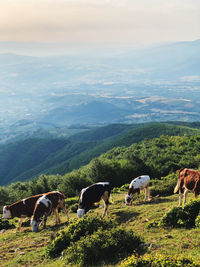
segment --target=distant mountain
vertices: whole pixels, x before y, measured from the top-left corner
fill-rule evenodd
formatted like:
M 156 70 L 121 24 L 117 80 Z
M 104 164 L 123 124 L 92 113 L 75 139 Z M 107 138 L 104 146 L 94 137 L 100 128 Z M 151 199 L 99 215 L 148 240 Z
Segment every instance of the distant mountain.
M 0 55 L 0 97 L 0 141 L 6 142 L 17 135 L 12 127 L 18 121 L 31 121 L 31 132 L 38 131 L 39 128 L 45 131 L 48 127 L 47 124 L 53 127 L 68 127 L 72 124 L 79 124 L 87 126 L 117 123 L 140 123 L 156 121 L 195 121 L 200 120 L 200 108 L 198 99 L 200 98 L 200 40 L 190 42 L 182 42 L 158 45 L 139 49 L 126 49 L 117 54 L 111 51 L 109 55 L 102 52 L 97 55 L 81 54 L 61 55 L 52 57 L 40 57 L 17 55 L 9 53 Z M 27 127 L 17 125 L 16 129 L 23 135 L 29 134 Z M 10 47 L 18 44 L 9 44 Z
M 66 107 L 55 109 L 50 111 L 48 115 L 47 115 L 42 118 L 42 122 L 49 123 L 54 123 L 58 125 L 61 124 L 72 124 L 75 122 L 81 124 L 81 123 L 86 124 L 101 124 L 113 122 L 119 122 L 123 120 L 124 116 L 129 115 L 131 115 L 131 112 L 127 110 L 123 109 L 120 108 L 110 103 L 97 101 L 93 101 L 91 102 L 72 107 Z
M 150 48 L 143 49 L 131 52 L 131 51 L 126 55 L 124 55 L 121 61 L 124 65 L 128 65 L 135 69 L 142 69 L 146 70 L 146 76 L 158 79 L 163 78 L 168 79 L 172 79 L 179 78 L 185 76 L 196 75 L 200 76 L 200 39 L 192 42 L 181 42 L 166 44 L 161 45 Z
M 159 123 L 137 124 L 129 125 L 117 124 L 100 127 L 74 135 L 66 139 L 61 138 L 55 139 L 45 138 L 47 139 L 29 139 L 6 145 L 0 145 L 0 185 L 4 185 L 16 181 L 21 180 L 21 181 L 30 179 L 42 173 L 51 174 L 63 174 L 88 163 L 92 159 L 109 150 L 117 146 L 127 146 L 135 142 L 138 142 L 147 138 L 159 137 L 161 135 L 184 135 L 182 134 L 194 135 L 200 133 L 200 124 L 198 123 L 183 125 L 185 124 L 177 122 L 172 124 L 168 123 Z

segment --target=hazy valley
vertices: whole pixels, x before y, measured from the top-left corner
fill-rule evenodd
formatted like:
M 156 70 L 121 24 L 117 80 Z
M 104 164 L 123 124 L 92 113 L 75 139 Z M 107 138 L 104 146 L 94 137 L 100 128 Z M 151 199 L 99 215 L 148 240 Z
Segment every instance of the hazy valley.
M 0 142 L 5 142 L 21 136 L 28 136 L 33 133 L 44 132 L 54 136 L 58 134 L 68 136 L 85 128 L 114 123 L 137 123 L 155 121 L 170 121 L 174 120 L 191 121 L 199 120 L 200 73 L 199 56 L 200 42 L 198 40 L 193 42 L 184 42 L 168 44 L 153 47 L 137 49 L 127 49 L 125 53 L 102 52 L 97 55 L 91 54 L 52 56 L 45 57 L 25 56 L 10 54 L 0 54 L 0 61 L 0 92 L 1 96 L 0 101 Z

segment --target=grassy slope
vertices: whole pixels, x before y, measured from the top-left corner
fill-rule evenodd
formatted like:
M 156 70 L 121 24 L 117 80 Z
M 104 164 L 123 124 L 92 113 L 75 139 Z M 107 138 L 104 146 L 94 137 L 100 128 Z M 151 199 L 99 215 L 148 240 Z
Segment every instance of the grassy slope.
M 147 229 L 146 227 L 149 222 L 159 219 L 172 207 L 177 206 L 178 202 L 178 195 L 173 195 L 169 197 L 164 197 L 152 199 L 151 202 L 147 203 L 135 201 L 133 206 L 129 207 L 125 206 L 124 201 L 124 194 L 113 194 L 112 196 L 114 203 L 110 205 L 108 216 L 116 218 L 122 225 L 128 229 L 133 229 L 138 234 L 143 237 L 144 241 L 151 244 L 147 252 L 147 253 L 151 254 L 180 255 L 191 256 L 198 262 L 200 262 L 199 239 L 200 229 L 192 229 L 188 230 L 184 229 L 171 229 L 155 228 Z M 64 262 L 60 259 L 52 260 L 44 258 L 44 248 L 50 241 L 51 237 L 55 235 L 57 231 L 65 227 L 64 223 L 58 227 L 54 226 L 54 217 L 51 216 L 47 221 L 48 228 L 37 233 L 33 233 L 30 231 L 30 227 L 24 227 L 21 233 L 17 233 L 12 229 L 0 234 L 0 266 L 65 266 Z M 97 209 L 92 211 L 93 212 L 102 214 L 102 206 Z M 70 213 L 71 218 L 76 219 L 76 213 Z M 62 222 L 66 221 L 65 217 L 62 213 L 61 218 Z M 189 194 L 189 199 L 193 199 L 193 195 Z

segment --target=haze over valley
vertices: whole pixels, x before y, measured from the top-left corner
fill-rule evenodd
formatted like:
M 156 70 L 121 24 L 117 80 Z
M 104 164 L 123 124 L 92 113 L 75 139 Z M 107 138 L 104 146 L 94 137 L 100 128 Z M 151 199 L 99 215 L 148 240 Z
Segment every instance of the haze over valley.
M 66 135 L 73 133 L 72 128 L 79 129 L 113 123 L 137 123 L 155 121 L 171 121 L 175 120 L 188 121 L 195 121 L 200 119 L 200 113 L 200 40 L 188 42 L 178 42 L 138 48 L 130 47 L 125 50 L 110 50 L 102 49 L 90 52 L 86 51 L 78 55 L 38 56 L 27 56 L 10 53 L 0 53 L 0 78 L 1 82 L 0 89 L 0 127 L 1 131 L 0 142 L 5 142 L 24 133 L 33 133 L 43 130 L 50 132 L 58 132 L 58 127 L 65 130 L 60 132 Z M 0 43 L 1 51 L 6 51 L 5 43 Z M 16 43 L 11 43 L 13 49 L 17 47 Z M 72 130 L 66 131 L 66 127 Z

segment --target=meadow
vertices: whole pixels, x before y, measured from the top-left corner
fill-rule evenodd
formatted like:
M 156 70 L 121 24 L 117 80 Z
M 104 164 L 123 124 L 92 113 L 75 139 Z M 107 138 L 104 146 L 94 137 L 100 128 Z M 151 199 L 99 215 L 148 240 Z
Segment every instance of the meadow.
M 150 201 L 146 202 L 135 200 L 132 206 L 126 206 L 124 203 L 124 198 L 126 191 L 118 193 L 112 193 L 113 203 L 110 204 L 109 209 L 109 213 L 105 220 L 112 219 L 120 225 L 124 229 L 131 230 L 143 240 L 144 248 L 142 255 L 137 255 L 141 257 L 148 255 L 152 256 L 159 255 L 191 257 L 198 263 L 200 262 L 200 242 L 199 238 L 200 232 L 200 228 L 193 228 L 189 229 L 181 228 L 159 227 L 157 226 L 148 227 L 158 221 L 172 208 L 178 206 L 178 195 L 176 194 L 168 196 L 154 196 Z M 46 256 L 45 252 L 47 247 L 55 238 L 57 233 L 66 228 L 68 224 L 67 219 L 63 213 L 61 213 L 61 224 L 57 226 L 54 225 L 55 219 L 53 215 L 49 216 L 47 222 L 47 229 L 42 229 L 36 233 L 31 232 L 31 228 L 28 225 L 22 228 L 21 232 L 16 233 L 16 229 L 9 229 L 0 233 L 0 266 L 66 266 L 66 261 L 62 254 L 58 257 L 53 259 Z M 96 214 L 100 217 L 103 211 L 103 203 L 100 202 L 100 206 L 97 208 L 90 211 L 88 216 L 93 216 Z M 112 263 L 103 263 L 97 265 L 99 266 L 121 266 L 123 258 L 121 258 Z M 78 221 L 75 211 L 73 207 L 69 209 L 70 221 Z M 189 193 L 188 200 L 193 200 L 193 195 Z M 11 220 L 16 222 L 18 220 Z

